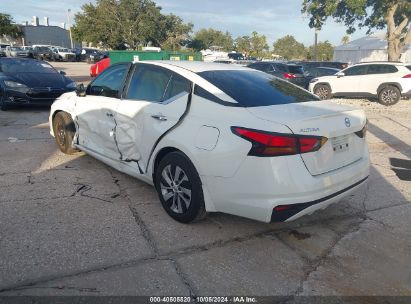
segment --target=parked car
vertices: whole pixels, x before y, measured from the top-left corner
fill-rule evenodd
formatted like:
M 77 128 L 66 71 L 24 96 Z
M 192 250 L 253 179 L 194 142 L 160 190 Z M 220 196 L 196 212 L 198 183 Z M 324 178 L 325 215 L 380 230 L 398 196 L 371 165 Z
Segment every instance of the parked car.
M 36 45 L 34 46 L 33 47 L 33 52 L 34 58 L 41 60 L 55 61 L 55 56 L 52 50 L 47 46 Z
M 30 57 L 30 54 L 28 50 L 24 50 L 22 47 L 16 46 L 7 46 L 5 52 L 7 57 L 15 57 L 26 58 Z
M 369 174 L 369 160 L 366 136 L 366 117 L 362 110 L 323 101 L 307 91 L 269 74 L 236 65 L 183 61 L 143 61 L 134 63 L 121 63 L 110 66 L 84 89 L 80 86 L 77 92 L 64 94 L 53 103 L 49 118 L 51 131 L 61 151 L 70 155 L 79 149 L 121 171 L 154 185 L 165 211 L 177 221 L 188 222 L 202 218 L 208 212 L 224 212 L 266 222 L 275 221 L 290 221 L 336 202 L 364 183 Z
M 286 80 L 301 87 L 305 87 L 306 82 L 303 67 L 300 65 L 291 64 L 280 62 L 266 61 L 261 62 L 256 62 L 247 66 L 250 68 L 262 71 L 272 75 Z
M 28 58 L 34 58 L 34 51 L 32 47 L 30 46 L 23 46 L 20 48 L 28 52 Z
M 80 57 L 81 61 L 85 61 L 88 63 L 95 63 L 99 61 L 104 58 L 106 58 L 105 54 L 97 49 L 91 48 L 83 48 L 80 53 Z
M 325 67 L 309 67 L 304 69 L 305 71 L 306 76 L 305 79 L 306 81 L 305 88 L 308 89 L 310 81 L 315 78 L 318 77 L 334 75 L 340 71 L 342 71 L 340 69 Z
M 75 61 L 76 59 L 76 54 L 68 49 L 68 48 L 57 47 L 53 47 L 52 50 L 54 53 L 54 58 L 59 61 Z
M 34 105 L 50 105 L 58 97 L 64 93 L 75 90 L 76 84 L 70 78 L 66 77 L 64 72 L 59 72 L 50 65 L 48 63 L 34 59 L 16 58 L 0 58 L 0 109 L 5 110 L 11 106 Z
M 411 68 L 404 63 L 392 62 L 373 62 L 371 63 L 363 63 L 352 66 L 341 71 L 335 75 L 315 78 L 310 81 L 309 90 L 317 95 L 322 99 L 328 99 L 334 97 L 352 97 L 377 98 L 380 103 L 387 106 L 395 104 L 403 97 L 411 98 Z
M 6 53 L 5 51 L 7 46 L 9 46 L 9 44 L 0 44 L 0 57 L 6 57 Z
M 110 66 L 110 58 L 105 58 L 94 64 L 90 67 L 90 75 L 91 77 L 95 77 L 102 73 L 106 68 Z

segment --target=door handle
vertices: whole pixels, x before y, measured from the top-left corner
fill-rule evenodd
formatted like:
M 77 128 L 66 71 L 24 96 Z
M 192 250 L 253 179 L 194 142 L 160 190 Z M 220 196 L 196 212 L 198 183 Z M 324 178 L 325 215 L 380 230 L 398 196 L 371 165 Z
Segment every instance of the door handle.
M 151 115 L 151 117 L 160 121 L 167 121 L 167 117 L 161 114 L 153 114 L 155 115 Z

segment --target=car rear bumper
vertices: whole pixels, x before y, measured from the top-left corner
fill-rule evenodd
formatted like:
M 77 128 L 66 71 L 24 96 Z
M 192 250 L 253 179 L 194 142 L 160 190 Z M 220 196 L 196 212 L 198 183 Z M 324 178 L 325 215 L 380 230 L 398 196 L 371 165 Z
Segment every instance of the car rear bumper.
M 309 173 L 299 155 L 282 157 L 265 158 L 247 157 L 233 178 L 226 178 L 203 176 L 204 181 L 214 206 L 217 211 L 233 214 L 265 222 L 278 221 L 290 221 L 323 208 L 330 204 L 338 201 L 362 185 L 369 175 L 370 165 L 367 148 L 362 158 L 351 164 L 333 171 L 315 176 Z M 288 215 L 279 218 L 273 217 L 273 208 L 286 205 L 296 205 Z

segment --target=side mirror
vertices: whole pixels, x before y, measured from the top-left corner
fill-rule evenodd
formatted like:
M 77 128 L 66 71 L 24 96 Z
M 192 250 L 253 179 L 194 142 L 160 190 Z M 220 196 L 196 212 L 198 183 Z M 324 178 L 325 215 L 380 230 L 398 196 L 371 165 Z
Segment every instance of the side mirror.
M 340 78 L 345 76 L 344 72 L 339 72 L 335 74 L 337 75 L 336 76 L 339 78 Z
M 86 90 L 83 83 L 82 83 L 78 85 L 76 89 L 76 95 L 79 97 L 85 97 L 86 95 Z
M 66 72 L 65 72 L 61 70 L 60 69 L 59 73 L 64 76 L 66 75 Z

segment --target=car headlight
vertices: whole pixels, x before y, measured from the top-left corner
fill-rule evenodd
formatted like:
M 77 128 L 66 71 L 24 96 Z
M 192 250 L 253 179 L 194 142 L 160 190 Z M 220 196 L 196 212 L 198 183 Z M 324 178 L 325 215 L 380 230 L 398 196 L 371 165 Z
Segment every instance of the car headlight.
M 72 82 L 66 85 L 67 90 L 68 89 L 76 89 L 77 86 L 75 82 Z
M 311 80 L 310 83 L 314 83 L 318 81 L 320 79 L 317 78 L 315 78 Z
M 19 89 L 27 89 L 29 88 L 25 85 L 21 83 L 13 81 L 6 81 L 8 80 L 4 81 L 5 85 L 10 88 Z

